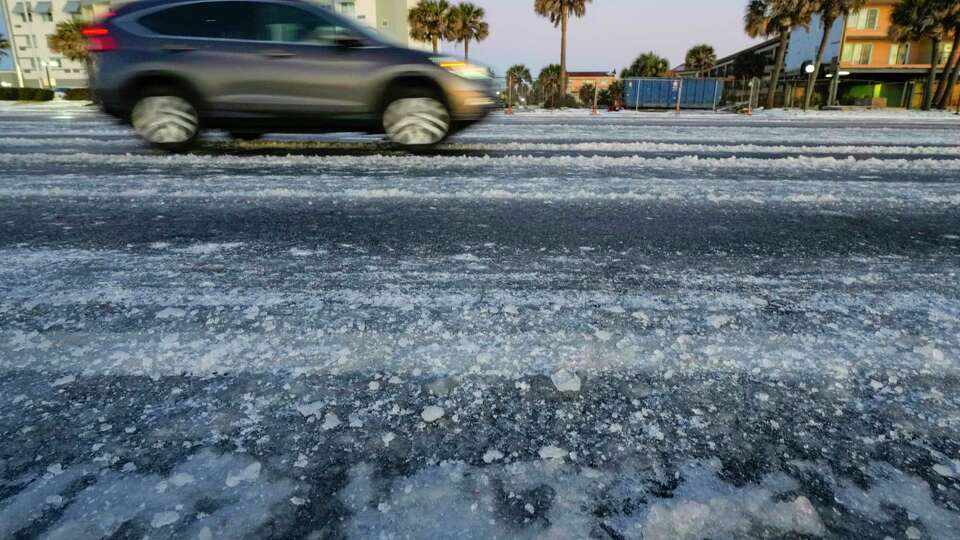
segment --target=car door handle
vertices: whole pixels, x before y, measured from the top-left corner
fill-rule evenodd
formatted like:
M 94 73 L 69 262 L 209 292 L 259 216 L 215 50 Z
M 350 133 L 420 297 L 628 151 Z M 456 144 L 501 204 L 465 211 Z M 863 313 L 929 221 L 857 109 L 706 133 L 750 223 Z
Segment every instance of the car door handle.
M 196 51 L 196 48 L 188 45 L 167 44 L 162 46 L 161 45 L 161 49 L 168 52 L 187 52 Z
M 291 52 L 279 50 L 267 50 L 265 51 L 260 51 L 261 55 L 272 58 L 288 58 L 296 56 L 296 54 Z

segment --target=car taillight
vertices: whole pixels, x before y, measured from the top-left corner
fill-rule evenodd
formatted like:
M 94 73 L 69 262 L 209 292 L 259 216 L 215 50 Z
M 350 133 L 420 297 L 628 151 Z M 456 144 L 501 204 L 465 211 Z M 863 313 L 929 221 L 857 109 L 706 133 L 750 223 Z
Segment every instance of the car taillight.
M 115 50 L 117 46 L 116 40 L 111 36 L 108 28 L 100 24 L 84 27 L 81 31 L 82 35 L 87 39 L 87 48 L 89 52 L 100 53 Z

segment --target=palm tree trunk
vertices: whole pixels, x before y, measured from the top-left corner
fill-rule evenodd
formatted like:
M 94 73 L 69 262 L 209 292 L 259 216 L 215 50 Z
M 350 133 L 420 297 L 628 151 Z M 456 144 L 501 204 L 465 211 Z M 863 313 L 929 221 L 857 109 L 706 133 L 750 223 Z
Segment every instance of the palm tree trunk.
M 789 30 L 785 29 L 781 32 L 774 71 L 771 76 L 770 85 L 768 92 L 766 108 L 769 110 L 774 108 L 777 87 L 779 83 L 780 75 L 783 69 L 785 58 L 785 54 L 789 38 Z
M 464 43 L 465 61 L 469 61 L 469 44 L 470 40 L 465 38 Z
M 561 67 L 560 88 L 562 95 L 565 95 L 567 90 L 567 77 L 566 62 L 567 40 L 568 16 L 568 8 L 566 2 L 563 2 L 561 6 Z
M 439 45 L 438 41 L 439 41 L 437 36 L 433 36 L 435 37 L 432 37 L 432 41 L 433 53 L 436 54 L 439 52 Z
M 924 90 L 924 95 L 923 110 L 927 111 L 931 110 L 934 96 L 934 85 L 938 68 L 940 42 L 940 38 L 931 38 L 932 45 L 931 58 L 931 66 Z
M 949 78 L 946 90 L 938 107 L 942 109 L 946 109 L 952 96 L 954 88 L 960 78 L 960 54 L 958 54 L 957 60 L 954 65 L 952 72 Z
M 942 75 L 939 88 L 935 98 L 935 102 L 938 108 L 942 109 L 946 107 L 953 84 L 950 81 L 953 70 L 960 61 L 960 27 L 955 32 L 952 49 L 951 57 L 949 57 Z
M 819 76 L 823 61 L 825 50 L 829 42 L 830 33 L 834 24 L 835 20 L 831 18 L 823 18 L 823 33 L 815 61 L 815 68 L 813 72 L 809 74 L 804 100 L 804 104 L 803 108 L 805 111 L 809 109 L 812 103 L 812 99 L 816 88 L 816 81 Z

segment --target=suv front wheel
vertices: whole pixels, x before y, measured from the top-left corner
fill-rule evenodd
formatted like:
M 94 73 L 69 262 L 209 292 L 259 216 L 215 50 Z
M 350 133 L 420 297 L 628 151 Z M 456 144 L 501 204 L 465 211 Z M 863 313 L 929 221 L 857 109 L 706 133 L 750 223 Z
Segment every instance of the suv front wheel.
M 451 132 L 451 114 L 445 103 L 430 92 L 411 90 L 395 95 L 385 107 L 382 120 L 386 136 L 395 144 L 407 147 L 428 147 L 443 141 Z
M 133 107 L 131 115 L 131 124 L 140 136 L 151 145 L 164 150 L 176 152 L 187 150 L 196 143 L 200 130 L 199 115 L 195 106 L 186 98 L 174 90 L 152 89 L 142 93 Z

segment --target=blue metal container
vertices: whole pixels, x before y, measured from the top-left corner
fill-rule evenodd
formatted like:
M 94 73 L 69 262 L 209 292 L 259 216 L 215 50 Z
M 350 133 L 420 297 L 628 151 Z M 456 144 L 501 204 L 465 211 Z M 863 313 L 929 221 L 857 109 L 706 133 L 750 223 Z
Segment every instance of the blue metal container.
M 705 79 L 653 78 L 629 78 L 623 80 L 624 88 L 624 103 L 626 108 L 640 109 L 661 108 L 676 108 L 679 100 L 680 109 L 716 109 L 723 94 L 724 80 L 712 78 Z

